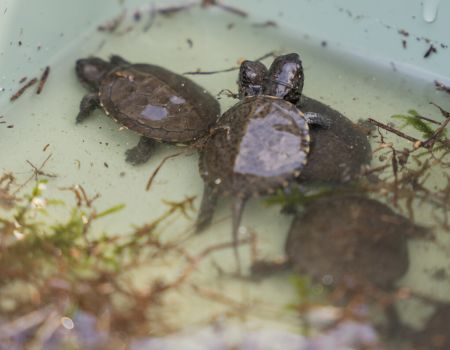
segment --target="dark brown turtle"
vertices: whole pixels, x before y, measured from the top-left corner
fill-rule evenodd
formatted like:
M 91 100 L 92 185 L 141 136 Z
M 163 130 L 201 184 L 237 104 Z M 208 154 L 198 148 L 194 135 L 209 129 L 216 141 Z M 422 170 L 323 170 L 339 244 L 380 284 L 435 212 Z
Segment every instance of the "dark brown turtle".
M 220 114 L 220 107 L 216 99 L 203 88 L 187 78 L 169 71 L 161 67 L 148 64 L 132 64 L 117 56 L 112 56 L 109 62 L 96 57 L 81 59 L 76 62 L 76 73 L 79 79 L 91 92 L 82 99 L 80 106 L 80 111 L 76 119 L 77 123 L 82 122 L 95 108 L 102 107 L 105 113 L 125 127 L 142 135 L 138 145 L 126 152 L 127 160 L 134 164 L 139 164 L 148 160 L 156 141 L 178 144 L 188 144 L 207 134 L 209 129 L 216 121 Z
M 363 166 L 369 164 L 372 156 L 370 144 L 367 135 L 369 130 L 361 125 L 354 123 L 339 112 L 319 101 L 302 95 L 301 100 L 296 106 L 305 113 L 310 112 L 321 114 L 329 120 L 329 126 L 327 129 L 319 128 L 311 128 L 310 133 L 311 141 L 308 162 L 297 180 L 302 183 L 319 182 L 326 183 L 341 184 L 356 180 L 362 173 Z
M 424 330 L 415 333 L 413 342 L 415 346 L 412 350 L 445 350 L 450 349 L 450 334 L 449 330 L 450 314 L 450 305 L 439 305 L 436 311 L 426 324 Z
M 232 212 L 233 221 L 232 228 L 235 251 L 237 256 L 236 241 L 242 213 L 246 201 L 249 197 L 273 193 L 276 189 L 286 187 L 299 176 L 307 161 L 310 140 L 308 122 L 326 126 L 326 120 L 316 113 L 303 114 L 295 105 L 299 100 L 303 85 L 303 70 L 298 54 L 293 53 L 276 58 L 268 71 L 261 62 L 244 61 L 240 67 L 239 80 L 239 95 L 242 100 L 222 115 L 201 151 L 199 166 L 201 175 L 206 184 L 199 214 L 196 225 L 199 232 L 211 222 L 217 199 L 220 195 L 233 197 Z
M 395 213 L 385 204 L 361 195 L 353 195 L 349 194 L 324 197 L 307 204 L 303 212 L 295 218 L 291 226 L 285 247 L 286 252 L 289 262 L 296 271 L 307 274 L 318 280 L 328 276 L 338 283 L 342 281 L 347 277 L 352 278 L 357 282 L 371 283 L 381 287 L 389 287 L 407 271 L 409 264 L 407 248 L 407 237 L 424 237 L 426 233 L 425 229 L 414 224 L 406 218 Z

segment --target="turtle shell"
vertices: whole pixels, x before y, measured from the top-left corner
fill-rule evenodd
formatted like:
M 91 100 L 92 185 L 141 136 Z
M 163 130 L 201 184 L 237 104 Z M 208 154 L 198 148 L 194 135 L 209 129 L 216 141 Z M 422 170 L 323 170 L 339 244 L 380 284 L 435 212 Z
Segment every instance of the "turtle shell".
M 416 349 L 439 350 L 450 349 L 450 335 L 448 330 L 449 326 L 450 318 L 450 305 L 443 304 L 437 309 L 434 314 L 428 321 L 425 328 L 422 332 L 418 332 L 415 336 L 414 343 Z
M 188 143 L 206 134 L 211 126 L 215 123 L 220 113 L 220 107 L 216 99 L 203 88 L 192 81 L 184 77 L 157 66 L 145 64 L 134 64 L 129 66 L 113 68 L 102 80 L 99 91 L 100 102 L 106 114 L 110 116 L 124 126 L 147 137 L 166 142 L 181 143 Z
M 326 105 L 321 102 L 302 95 L 301 103 L 296 106 L 305 113 L 312 112 L 320 114 L 330 120 L 329 128 L 314 127 L 310 129 L 311 142 L 307 165 L 303 170 L 298 180 L 303 183 L 310 182 L 321 182 L 339 184 L 355 180 L 361 176 L 363 166 L 370 163 L 372 155 L 370 144 L 367 135 L 367 130 L 353 122 L 339 112 Z
M 306 163 L 309 150 L 309 130 L 308 125 L 303 115 L 293 104 L 278 98 L 267 96 L 256 96 L 246 98 L 224 113 L 204 147 L 200 155 L 200 172 L 204 180 L 215 187 L 220 193 L 243 197 L 272 193 L 275 189 L 286 185 L 292 180 L 299 175 Z
M 320 281 L 324 275 L 333 276 L 334 280 L 340 282 L 348 276 L 360 282 L 369 282 L 379 286 L 390 286 L 407 271 L 409 264 L 407 245 L 407 237 L 423 236 L 427 233 L 424 228 L 415 225 L 404 217 L 397 214 L 384 204 L 375 200 L 358 195 L 338 195 L 319 199 L 308 204 L 303 212 L 294 219 L 286 243 L 286 253 L 295 270 L 302 273 L 306 273 Z

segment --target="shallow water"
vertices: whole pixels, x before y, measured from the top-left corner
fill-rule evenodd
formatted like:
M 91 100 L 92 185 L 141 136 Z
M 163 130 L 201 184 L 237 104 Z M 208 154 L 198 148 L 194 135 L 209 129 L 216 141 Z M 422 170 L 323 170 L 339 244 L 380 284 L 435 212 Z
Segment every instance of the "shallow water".
M 96 205 L 100 210 L 122 202 L 126 207 L 114 215 L 94 223 L 94 232 L 126 233 L 134 225 L 140 225 L 155 219 L 168 209 L 163 201 L 181 201 L 187 196 L 196 196 L 195 204 L 198 208 L 203 188 L 195 152 L 189 152 L 167 162 L 158 175 L 150 191 L 144 191 L 150 174 L 164 157 L 180 150 L 175 146 L 161 145 L 147 164 L 134 167 L 125 162 L 124 151 L 137 143 L 138 135 L 123 129 L 99 110 L 81 125 L 74 124 L 80 100 L 86 92 L 76 78 L 73 64 L 77 58 L 94 55 L 106 58 L 112 54 L 119 54 L 131 62 L 146 62 L 162 66 L 178 73 L 200 69 L 204 71 L 222 69 L 237 65 L 243 59 L 254 59 L 271 51 L 300 53 L 306 71 L 304 94 L 330 105 L 354 121 L 370 117 L 383 122 L 392 122 L 389 116 L 412 109 L 439 120 L 440 114 L 429 102 L 435 102 L 446 110 L 450 109 L 450 101 L 444 93 L 435 91 L 433 83 L 398 74 L 396 70 L 370 65 L 359 58 L 341 52 L 330 43 L 325 44 L 304 36 L 297 37 L 279 27 L 260 27 L 227 12 L 194 9 L 168 17 L 158 16 L 148 31 L 143 31 L 145 17 L 138 24 L 130 20 L 120 26 L 117 33 L 88 32 L 82 39 L 50 63 L 51 73 L 43 93 L 37 96 L 29 90 L 19 99 L 2 107 L 5 124 L 0 124 L 1 173 L 12 171 L 20 182 L 29 177 L 32 170 L 26 160 L 38 165 L 51 154 L 45 170 L 58 176 L 49 179 L 47 191 L 49 197 L 57 197 L 69 201 L 74 197 L 71 192 L 63 192 L 58 189 L 80 183 L 89 193 L 101 193 Z M 203 263 L 193 279 L 234 299 L 254 305 L 248 313 L 247 320 L 250 328 L 257 328 L 264 325 L 299 332 L 300 322 L 295 312 L 287 310 L 286 306 L 297 299 L 295 288 L 289 279 L 290 273 L 278 274 L 257 283 L 220 275 L 215 265 L 232 274 L 236 266 L 231 249 L 214 253 L 212 259 Z M 450 265 L 446 252 L 449 246 L 448 232 L 438 233 L 437 243 L 410 241 L 410 268 L 400 284 L 436 300 L 450 301 L 448 277 L 438 280 L 432 276 L 440 269 L 448 276 Z M 250 201 L 245 210 L 242 225 L 257 234 L 259 257 L 271 259 L 283 256 L 283 246 L 292 217 L 280 214 L 279 206 L 268 207 L 261 198 Z M 172 297 L 167 316 L 174 328 L 185 325 L 201 325 L 222 317 L 227 308 L 219 303 L 209 302 L 184 291 Z M 185 245 L 193 254 L 212 244 L 230 241 L 230 216 L 227 200 L 222 200 L 216 213 L 214 223 L 204 234 L 189 239 Z M 214 95 L 224 88 L 236 91 L 236 71 L 211 75 L 194 75 L 190 77 Z M 417 301 L 404 301 L 401 316 L 413 325 L 421 325 L 431 309 Z M 181 217 L 164 231 L 163 239 L 168 240 L 192 229 L 195 215 L 188 218 Z M 415 211 L 416 222 L 426 225 L 435 225 L 430 207 L 422 206 Z M 159 272 L 167 278 L 179 274 L 178 261 L 166 261 Z M 144 269 L 136 274 L 136 283 L 143 284 L 150 273 Z M 249 262 L 250 248 L 242 245 L 240 252 L 245 264 Z M 221 97 L 222 112 L 235 103 L 234 99 Z M 439 168 L 431 180 L 440 186 L 443 180 Z M 2 94 L 12 94 L 17 87 L 11 87 Z M 128 24 L 133 26 L 132 31 L 126 32 Z M 416 138 L 421 135 L 409 130 Z M 270 64 L 270 58 L 263 62 Z

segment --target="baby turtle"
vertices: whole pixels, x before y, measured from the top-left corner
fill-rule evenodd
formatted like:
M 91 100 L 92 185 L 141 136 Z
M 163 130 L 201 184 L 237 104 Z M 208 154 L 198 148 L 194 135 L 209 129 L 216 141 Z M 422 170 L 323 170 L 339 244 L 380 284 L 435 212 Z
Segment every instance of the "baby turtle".
M 239 80 L 239 94 L 241 101 L 225 112 L 219 120 L 201 151 L 199 166 L 201 175 L 206 185 L 196 226 L 198 232 L 210 224 L 219 195 L 234 197 L 232 207 L 232 229 L 236 258 L 237 256 L 237 235 L 245 202 L 248 198 L 272 193 L 279 188 L 286 187 L 299 176 L 307 161 L 310 140 L 308 123 L 313 123 L 327 127 L 327 122 L 315 113 L 303 114 L 295 105 L 299 100 L 303 86 L 303 68 L 298 54 L 293 53 L 275 58 L 269 70 L 260 62 L 245 61 L 240 65 Z
M 95 57 L 81 59 L 76 61 L 76 73 L 79 79 L 91 92 L 84 96 L 80 105 L 80 110 L 76 120 L 78 124 L 86 119 L 95 108 L 102 107 L 105 113 L 125 127 L 142 135 L 138 145 L 126 152 L 128 162 L 135 164 L 141 164 L 148 160 L 156 141 L 177 144 L 189 144 L 207 134 L 210 128 L 216 121 L 220 114 L 220 107 L 216 99 L 204 89 L 189 79 L 158 66 L 147 64 L 131 64 L 119 56 L 113 55 L 108 61 Z
M 310 112 L 321 114 L 329 120 L 329 126 L 326 130 L 319 128 L 312 128 L 310 131 L 311 141 L 308 162 L 298 179 L 301 184 L 316 182 L 336 184 L 344 184 L 355 180 L 362 175 L 363 166 L 370 163 L 372 156 L 371 148 L 368 138 L 369 129 L 359 124 L 356 124 L 339 112 L 319 101 L 302 95 L 301 100 L 296 106 L 305 113 Z
M 413 342 L 416 347 L 413 349 L 428 350 L 439 350 L 450 349 L 450 336 L 449 332 L 450 312 L 450 305 L 440 305 L 433 315 L 428 321 L 423 331 L 415 333 Z
M 365 282 L 374 284 L 380 287 L 391 287 L 395 281 L 404 275 L 409 265 L 407 242 L 408 237 L 423 237 L 427 234 L 424 228 L 416 225 L 406 218 L 395 213 L 387 205 L 364 196 L 347 194 L 330 196 L 318 199 L 308 204 L 303 212 L 294 219 L 286 243 L 285 248 L 288 259 L 295 270 L 302 273 L 306 273 L 319 281 L 325 276 L 330 276 L 337 284 L 348 277 L 352 278 L 357 282 Z

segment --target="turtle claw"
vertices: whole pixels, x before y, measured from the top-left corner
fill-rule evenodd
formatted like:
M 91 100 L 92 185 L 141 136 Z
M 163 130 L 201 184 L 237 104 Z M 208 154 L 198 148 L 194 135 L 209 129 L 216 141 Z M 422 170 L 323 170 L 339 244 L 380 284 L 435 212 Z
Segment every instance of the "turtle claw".
M 135 166 L 140 165 L 148 161 L 151 156 L 155 143 L 155 141 L 151 139 L 145 137 L 141 137 L 138 144 L 134 147 L 130 149 L 125 152 L 126 156 L 126 161 L 131 164 Z

